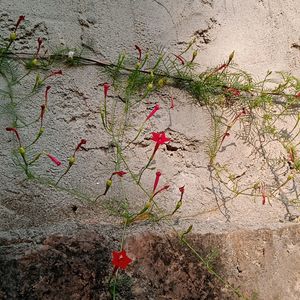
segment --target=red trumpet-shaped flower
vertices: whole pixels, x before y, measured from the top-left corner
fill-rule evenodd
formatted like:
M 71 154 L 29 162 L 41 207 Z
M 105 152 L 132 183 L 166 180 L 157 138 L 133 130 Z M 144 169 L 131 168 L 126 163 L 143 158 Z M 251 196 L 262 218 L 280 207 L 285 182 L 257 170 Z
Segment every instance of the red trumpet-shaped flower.
M 260 186 L 261 191 L 262 201 L 262 205 L 265 205 L 267 197 L 267 193 L 266 191 L 265 184 L 263 183 L 261 183 L 261 188 Z
M 37 50 L 35 55 L 37 58 L 40 51 L 41 46 L 43 42 L 43 40 L 40 36 L 37 41 L 38 43 L 38 44 Z
M 47 107 L 48 99 L 48 93 L 51 87 L 52 86 L 47 86 L 45 92 L 44 99 L 45 97 L 45 101 L 44 104 L 45 102 L 45 107 Z
M 135 45 L 135 48 L 138 52 L 138 60 L 141 61 L 142 53 L 142 52 L 141 48 L 137 45 Z
M 155 157 L 154 156 L 160 145 L 164 144 L 170 141 L 170 139 L 166 137 L 166 136 L 164 132 L 157 133 L 159 132 L 151 132 L 152 136 L 151 140 L 155 142 L 156 142 L 156 144 L 150 160 L 151 160 Z
M 150 119 L 160 108 L 159 104 L 156 104 L 152 111 L 150 112 L 146 119 L 146 121 Z
M 52 71 L 51 71 L 50 75 L 48 77 L 59 75 L 63 75 L 62 70 L 54 70 Z
M 25 16 L 21 15 L 21 17 L 20 15 L 16 24 L 15 28 L 14 32 L 15 30 L 15 33 L 18 28 L 21 22 L 25 20 Z
M 174 98 L 175 97 L 171 96 L 171 102 L 170 109 L 173 109 L 174 107 Z
M 19 143 L 20 145 L 21 143 L 21 142 L 19 134 L 16 128 L 13 128 L 7 127 L 6 130 L 7 131 L 15 133 L 16 136 Z
M 114 175 L 118 175 L 119 177 L 123 177 L 126 173 L 127 175 L 127 172 L 121 171 L 116 171 L 112 173 L 112 177 Z
M 179 188 L 179 190 L 181 193 L 182 194 L 183 194 L 185 190 L 185 186 L 183 186 Z
M 108 91 L 110 87 L 110 86 L 107 82 L 103 84 L 104 96 L 106 98 L 108 94 Z
M 57 165 L 55 166 L 60 166 L 61 165 L 61 161 L 59 160 L 54 156 L 50 154 L 47 154 L 47 155 L 51 160 L 53 162 Z
M 156 176 L 153 188 L 153 193 L 155 193 L 155 191 L 158 185 L 160 176 L 161 176 L 161 172 L 159 171 L 157 171 L 156 174 Z
M 75 153 L 82 147 L 82 145 L 86 144 L 87 140 L 86 142 L 86 139 L 81 139 L 75 150 L 74 155 L 75 157 Z
M 127 255 L 125 250 L 121 250 L 123 251 L 113 251 L 112 256 L 113 254 L 112 264 L 114 265 L 115 269 L 121 268 L 121 269 L 125 270 L 129 263 L 130 264 L 132 262 L 132 258 L 131 260 Z
M 182 200 L 185 189 L 185 186 L 183 186 L 179 188 L 180 193 L 181 191 L 180 202 Z
M 43 120 L 45 112 L 45 104 L 41 105 L 41 110 L 40 114 L 41 126 L 41 128 L 43 124 Z
M 167 190 L 170 186 L 171 185 L 166 185 L 164 186 L 153 194 L 153 197 L 165 190 Z
M 185 62 L 184 58 L 180 55 L 175 55 L 174 53 L 174 55 L 183 66 L 185 63 Z
M 157 143 L 155 144 L 161 145 L 170 141 L 170 139 L 166 137 L 165 132 L 161 132 L 157 133 L 158 132 L 151 132 L 152 136 L 151 140 L 155 142 Z

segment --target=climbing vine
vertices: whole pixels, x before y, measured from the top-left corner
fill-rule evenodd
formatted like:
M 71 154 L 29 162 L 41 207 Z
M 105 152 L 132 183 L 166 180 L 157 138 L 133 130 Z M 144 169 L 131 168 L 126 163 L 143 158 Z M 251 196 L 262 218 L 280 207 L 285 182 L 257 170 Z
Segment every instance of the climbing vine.
M 120 245 L 120 249 L 113 252 L 113 268 L 108 284 L 112 298 L 116 300 L 119 274 L 132 260 L 123 248 L 126 232 L 131 225 L 144 221 L 162 222 L 171 226 L 171 220 L 184 204 L 185 198 L 185 186 L 179 186 L 175 188 L 177 200 L 172 211 L 165 211 L 156 200 L 171 187 L 164 180 L 163 172 L 156 168 L 155 159 L 161 149 L 173 141 L 166 131 L 151 132 L 151 124 L 159 110 L 166 114 L 177 106 L 173 94 L 169 96 L 168 112 L 157 103 L 146 105 L 149 96 L 166 87 L 174 87 L 185 91 L 193 96 L 194 102 L 208 111 L 211 117 L 211 136 L 206 148 L 209 163 L 208 167 L 215 197 L 220 200 L 219 209 L 229 220 L 230 214 L 226 208 L 226 203 L 241 195 L 261 200 L 262 206 L 280 200 L 286 209 L 286 218 L 291 221 L 298 217 L 289 210 L 299 205 L 298 191 L 300 166 L 299 147 L 299 122 L 300 80 L 288 73 L 276 73 L 277 80 L 271 79 L 272 72 L 268 72 L 263 80 L 257 82 L 247 73 L 237 68 L 234 63 L 234 52 L 230 54 L 227 60 L 218 66 L 199 73 L 195 60 L 197 56 L 193 40 L 181 53 L 171 54 L 161 51 L 155 54 L 143 51 L 140 46 L 135 45 L 137 57 L 133 59 L 124 54 L 120 55 L 116 63 L 104 62 L 82 56 L 80 51 L 73 49 L 61 49 L 51 54 L 43 48 L 43 40 L 38 38 L 34 53 L 15 51 L 14 46 L 18 41 L 24 16 L 20 16 L 12 32 L 1 41 L 0 56 L 0 72 L 4 85 L 0 90 L 1 100 L 1 113 L 11 116 L 11 123 L 6 126 L 7 134 L 11 134 L 16 142 L 12 155 L 13 163 L 23 171 L 26 179 L 32 183 L 39 182 L 70 193 L 84 201 L 96 202 L 107 198 L 114 188 L 116 182 L 122 182 L 126 178 L 140 190 L 144 197 L 141 207 L 131 207 L 128 198 L 125 194 L 120 206 L 114 207 L 124 226 L 124 233 Z M 94 65 L 100 67 L 109 80 L 99 85 L 100 100 L 98 113 L 101 124 L 107 135 L 114 150 L 114 168 L 103 184 L 102 191 L 95 195 L 87 195 L 65 186 L 70 170 L 74 169 L 86 144 L 92 142 L 83 137 L 74 142 L 74 146 L 64 163 L 57 156 L 46 149 L 40 150 L 39 144 L 45 133 L 45 120 L 51 107 L 48 100 L 51 96 L 51 86 L 57 76 L 63 76 L 64 71 L 52 66 L 80 67 L 86 65 Z M 227 151 L 230 142 L 249 148 L 249 158 L 257 161 L 256 165 L 244 167 L 241 173 L 236 174 L 231 166 L 240 162 L 226 160 L 222 154 Z M 186 237 L 192 229 L 191 225 L 186 231 L 178 232 L 173 228 L 179 238 L 203 264 L 209 272 L 217 278 L 240 298 L 249 299 L 237 289 L 224 280 L 193 247 Z M 128 154 L 142 139 L 149 139 L 152 144 L 151 155 L 133 166 L 128 161 Z M 18 108 L 24 99 L 29 99 L 35 95 L 43 95 L 39 109 L 30 122 L 25 121 Z M 57 167 L 65 166 L 50 178 L 45 176 L 38 170 L 39 160 L 46 158 Z M 132 124 L 132 111 L 145 105 L 144 118 L 140 124 Z M 153 188 L 149 190 L 144 184 L 145 173 L 152 178 Z M 30 89 L 21 95 L 14 92 L 22 86 L 25 80 Z M 36 134 L 29 138 L 25 132 L 33 124 L 37 129 Z M 110 93 L 117 96 L 109 100 Z

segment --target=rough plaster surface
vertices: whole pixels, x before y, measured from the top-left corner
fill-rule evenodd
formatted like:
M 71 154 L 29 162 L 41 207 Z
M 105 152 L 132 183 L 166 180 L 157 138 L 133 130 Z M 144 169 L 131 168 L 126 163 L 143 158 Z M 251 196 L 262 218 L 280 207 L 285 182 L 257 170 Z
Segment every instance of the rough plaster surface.
M 200 50 L 197 60 L 201 69 L 223 62 L 234 49 L 236 53 L 235 60 L 239 67 L 261 78 L 267 70 L 290 71 L 299 76 L 299 18 L 300 4 L 298 0 L 240 1 L 84 1 L 12 1 L 2 0 L 0 4 L 0 16 L 1 34 L 7 34 L 20 14 L 28 20 L 18 47 L 24 51 L 34 48 L 37 37 L 42 37 L 49 48 L 64 47 L 84 48 L 85 55 L 113 62 L 122 50 L 135 56 L 134 44 L 138 44 L 144 49 L 159 49 L 163 47 L 175 53 L 186 46 L 191 39 L 196 38 L 196 46 Z M 270 228 L 279 231 L 288 224 L 284 217 L 286 212 L 283 204 L 279 200 L 262 207 L 261 200 L 241 197 L 228 201 L 226 210 L 219 208 L 213 193 L 208 170 L 208 159 L 205 149 L 211 131 L 209 114 L 205 109 L 194 104 L 189 95 L 175 89 L 167 89 L 151 97 L 150 101 L 160 103 L 163 108 L 152 121 L 148 134 L 154 130 L 165 130 L 172 139 L 170 148 L 163 146 L 156 157 L 154 166 L 163 172 L 162 183 L 170 183 L 171 188 L 158 199 L 165 210 L 171 210 L 178 199 L 178 186 L 186 185 L 185 204 L 174 219 L 174 224 L 180 228 L 187 228 L 192 222 L 195 233 L 226 232 L 248 229 Z M 104 184 L 113 169 L 112 159 L 114 150 L 99 121 L 98 107 L 102 92 L 97 85 L 107 80 L 96 67 L 88 66 L 81 68 L 64 69 L 64 76 L 51 79 L 50 101 L 45 123 L 47 129 L 39 147 L 59 157 L 67 164 L 67 158 L 81 138 L 87 139 L 86 151 L 80 151 L 77 163 L 63 183 L 67 187 L 75 186 L 80 191 L 93 197 L 103 191 Z M 1 130 L 0 135 L 1 142 L 0 155 L 0 177 L 1 185 L 0 208 L 0 229 L 4 231 L 51 225 L 57 226 L 61 223 L 106 224 L 115 223 L 115 218 L 106 212 L 107 203 L 116 203 L 122 196 L 120 185 L 116 184 L 113 194 L 94 203 L 40 184 L 24 182 L 20 170 L 15 168 L 11 160 L 11 149 L 17 145 L 11 135 Z M 221 158 L 231 163 L 238 174 L 249 168 L 249 178 L 255 176 L 255 165 L 245 159 L 250 152 L 242 142 L 228 141 L 228 145 Z M 145 155 L 150 156 L 154 145 L 149 139 L 142 138 L 127 153 L 130 164 L 137 167 L 144 161 Z M 19 112 L 27 122 L 37 115 L 43 92 L 30 99 L 23 99 Z M 143 206 L 142 194 L 124 178 L 123 184 L 127 185 L 131 206 Z M 51 166 L 45 157 L 40 167 L 45 175 L 57 174 L 57 168 Z M 142 181 L 148 189 L 152 188 L 155 171 L 146 171 Z M 137 123 L 147 115 L 144 104 L 137 108 L 132 121 Z M 0 125 L 3 129 L 11 124 L 11 115 L 1 114 Z M 278 274 L 278 282 L 287 276 L 292 283 L 296 275 L 295 271 Z M 32 137 L 38 128 L 20 131 L 24 139 Z M 289 298 L 279 294 L 279 299 L 298 299 L 297 293 L 290 290 L 287 294 Z M 176 105 L 173 111 L 168 111 L 170 93 L 174 95 Z M 291 243 L 299 247 L 299 240 L 293 236 Z M 258 283 L 257 288 L 262 295 L 265 287 Z M 72 210 L 73 205 L 79 206 L 76 214 Z M 115 100 L 113 90 L 109 99 Z M 265 296 L 260 299 L 277 299 Z

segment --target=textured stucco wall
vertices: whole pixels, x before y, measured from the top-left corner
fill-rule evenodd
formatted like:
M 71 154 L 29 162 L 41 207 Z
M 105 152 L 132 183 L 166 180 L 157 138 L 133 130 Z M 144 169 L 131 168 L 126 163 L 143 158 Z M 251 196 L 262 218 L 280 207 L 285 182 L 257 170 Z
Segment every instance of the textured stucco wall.
M 19 15 L 26 15 L 27 24 L 18 45 L 19 49 L 25 51 L 35 46 L 37 37 L 42 37 L 50 50 L 58 47 L 85 48 L 84 54 L 103 60 L 114 61 L 122 50 L 136 56 L 134 44 L 138 44 L 144 49 L 155 49 L 163 47 L 175 53 L 195 37 L 199 53 L 197 60 L 201 68 L 215 65 L 225 60 L 233 49 L 236 53 L 235 61 L 240 67 L 252 72 L 256 76 L 262 76 L 268 69 L 297 72 L 299 50 L 291 46 L 299 41 L 297 11 L 300 7 L 298 1 L 246 1 L 95 1 L 14 1 L 1 1 L 1 32 L 6 35 Z M 50 104 L 45 123 L 47 129 L 39 147 L 65 159 L 81 138 L 88 139 L 87 152 L 81 152 L 76 166 L 64 181 L 67 186 L 73 185 L 85 192 L 96 194 L 103 189 L 103 185 L 113 166 L 108 158 L 112 157 L 113 149 L 109 149 L 109 138 L 105 135 L 99 121 L 98 108 L 101 91 L 96 85 L 105 80 L 97 68 L 90 66 L 63 70 L 65 76 L 51 80 Z M 182 215 L 188 218 L 192 213 L 198 220 L 205 220 L 207 230 L 225 226 L 223 216 L 204 214 L 216 205 L 209 189 L 207 165 L 208 161 L 204 150 L 210 131 L 208 114 L 204 109 L 195 106 L 187 95 L 175 90 L 170 91 L 175 95 L 176 107 L 171 116 L 170 132 L 174 144 L 180 147 L 178 152 L 163 151 L 157 158 L 156 167 L 164 171 L 164 180 L 175 185 L 162 198 L 163 207 L 173 206 L 177 198 L 173 196 L 176 186 L 186 184 L 187 198 Z M 80 218 L 98 218 L 102 211 L 99 207 L 94 208 L 97 212 L 91 211 L 86 203 L 80 204 L 73 196 L 45 187 L 37 188 L 22 182 L 8 157 L 15 143 L 9 133 L 1 131 L 2 146 L 1 153 L 1 169 L 2 192 L 1 201 L 2 227 L 31 226 L 73 217 L 69 207 L 75 203 L 82 206 Z M 275 224 L 282 216 L 282 205 L 278 203 L 261 211 L 260 204 L 244 199 L 231 204 L 232 218 L 239 225 L 260 226 Z M 42 92 L 30 100 L 24 98 L 18 112 L 29 122 L 33 115 L 37 115 L 42 96 Z M 152 146 L 150 141 L 145 141 L 146 148 L 134 149 L 127 155 L 135 158 L 130 162 L 139 164 L 143 161 L 145 152 L 150 155 Z M 165 130 L 170 122 L 168 112 L 163 110 L 158 115 L 151 129 Z M 167 109 L 170 89 L 152 97 L 152 101 L 159 101 L 162 107 Z M 45 158 L 41 168 L 46 174 L 58 172 L 56 168 L 50 168 Z M 11 125 L 11 116 L 4 114 L 1 120 L 1 128 Z M 236 165 L 234 153 L 242 151 L 246 155 L 248 150 L 239 144 L 237 150 L 228 154 Z M 154 174 L 145 175 L 145 184 L 151 188 Z M 25 136 L 32 137 L 38 128 L 20 131 Z M 135 198 L 139 197 L 138 191 L 131 190 Z M 241 218 L 245 210 L 252 212 Z M 146 107 L 139 107 L 141 114 Z M 257 217 L 257 210 L 263 217 Z
M 35 46 L 37 37 L 42 37 L 50 50 L 59 47 L 82 48 L 84 55 L 108 61 L 115 61 L 121 51 L 137 56 L 133 45 L 138 44 L 144 49 L 159 49 L 163 47 L 172 53 L 176 53 L 196 37 L 197 59 L 200 70 L 224 62 L 230 53 L 235 49 L 235 64 L 261 78 L 267 70 L 288 71 L 300 75 L 299 69 L 300 53 L 299 49 L 300 5 L 299 0 L 255 0 L 149 1 L 79 1 L 15 1 L 1 0 L 0 5 L 0 19 L 1 35 L 7 35 L 20 14 L 26 16 L 26 29 L 21 30 L 23 36 L 18 44 L 20 50 L 27 51 Z M 185 203 L 173 223 L 184 228 L 193 223 L 195 232 L 217 232 L 248 228 L 253 229 L 268 227 L 275 228 L 286 226 L 284 206 L 278 201 L 262 207 L 261 200 L 242 197 L 229 201 L 227 207 L 231 222 L 227 222 L 217 205 L 209 182 L 208 158 L 204 150 L 210 133 L 210 117 L 205 109 L 194 104 L 190 96 L 176 89 L 166 89 L 156 95 L 151 96 L 151 101 L 158 101 L 162 108 L 152 123 L 151 131 L 168 129 L 167 133 L 172 139 L 171 145 L 178 147 L 178 151 L 170 151 L 163 147 L 156 157 L 155 167 L 163 171 L 162 183 L 170 183 L 171 188 L 159 198 L 162 207 L 172 209 L 178 199 L 178 186 L 186 185 Z M 81 138 L 87 139 L 86 151 L 80 151 L 77 163 L 62 183 L 67 187 L 74 186 L 81 191 L 90 195 L 96 195 L 103 192 L 104 184 L 113 169 L 113 150 L 99 120 L 99 102 L 103 91 L 96 85 L 108 79 L 94 65 L 76 68 L 64 69 L 64 76 L 55 78 L 49 82 L 52 86 L 45 122 L 46 131 L 38 147 L 56 155 L 67 164 L 66 159 Z M 11 134 L 0 129 L 0 179 L 1 184 L 0 207 L 0 230 L 6 231 L 38 226 L 43 227 L 60 223 L 95 224 L 114 223 L 115 219 L 103 209 L 109 199 L 102 199 L 95 203 L 80 199 L 61 190 L 29 182 L 24 182 L 20 170 L 15 168 L 11 159 L 11 148 L 18 146 Z M 223 159 L 232 163 L 237 173 L 242 173 L 246 169 L 250 170 L 249 179 L 256 177 L 256 163 L 242 159 L 247 157 L 249 150 L 242 142 L 229 143 L 234 150 L 224 153 Z M 138 167 L 153 150 L 153 142 L 141 138 L 140 144 L 127 153 L 130 165 Z M 18 111 L 28 123 L 39 112 L 39 106 L 43 98 L 43 90 L 32 99 L 23 99 Z M 144 201 L 141 193 L 124 177 L 124 184 L 130 187 L 127 191 L 132 206 L 141 206 Z M 51 165 L 45 157 L 40 165 L 43 175 L 58 174 L 58 169 Z M 132 118 L 132 123 L 137 123 L 146 116 L 145 107 L 140 106 Z M 143 178 L 145 186 L 151 190 L 153 183 L 155 171 L 148 171 Z M 12 116 L 2 112 L 0 119 L 0 128 L 5 128 L 11 124 Z M 23 139 L 36 135 L 37 126 L 27 130 L 20 130 Z M 175 96 L 176 106 L 169 116 L 168 110 L 170 92 Z M 290 290 L 297 289 L 294 270 L 289 282 Z M 116 183 L 113 201 L 121 197 L 121 191 Z M 252 285 L 247 283 L 247 289 L 256 288 L 263 291 L 262 284 Z M 285 264 L 278 253 L 278 269 Z M 292 299 L 293 292 L 286 297 L 280 294 L 281 299 Z M 71 209 L 74 204 L 79 208 L 75 215 Z M 115 94 L 111 90 L 110 99 L 115 100 Z M 25 84 L 19 92 L 24 94 Z M 293 243 L 300 243 L 295 237 Z M 286 286 L 283 279 L 280 286 Z

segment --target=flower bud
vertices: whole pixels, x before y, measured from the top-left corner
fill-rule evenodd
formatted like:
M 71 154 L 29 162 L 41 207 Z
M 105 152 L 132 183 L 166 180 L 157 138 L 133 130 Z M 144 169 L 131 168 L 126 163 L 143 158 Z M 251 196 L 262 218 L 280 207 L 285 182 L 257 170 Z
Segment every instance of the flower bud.
M 158 85 L 159 87 L 163 87 L 166 83 L 166 79 L 165 78 L 161 78 L 160 80 L 159 78 Z
M 106 182 L 106 187 L 108 188 L 112 186 L 112 180 L 110 179 L 109 178 Z
M 11 42 L 15 41 L 17 37 L 16 32 L 11 32 L 10 35 L 9 39 Z
M 25 148 L 24 147 L 20 147 L 19 149 L 19 153 L 22 155 L 20 156 L 24 156 L 26 151 L 25 152 Z
M 74 156 L 72 156 L 68 158 L 69 164 L 71 166 L 74 164 L 76 160 Z
M 198 53 L 196 49 L 195 51 L 193 51 L 191 62 L 193 62 L 195 59 Z
M 31 63 L 33 67 L 37 66 L 38 64 L 38 60 L 36 58 L 32 60 Z
M 150 91 L 153 89 L 153 83 L 149 83 L 147 86 L 147 90 Z
M 228 64 L 231 62 L 234 57 L 235 51 L 233 51 L 230 55 L 228 60 Z

